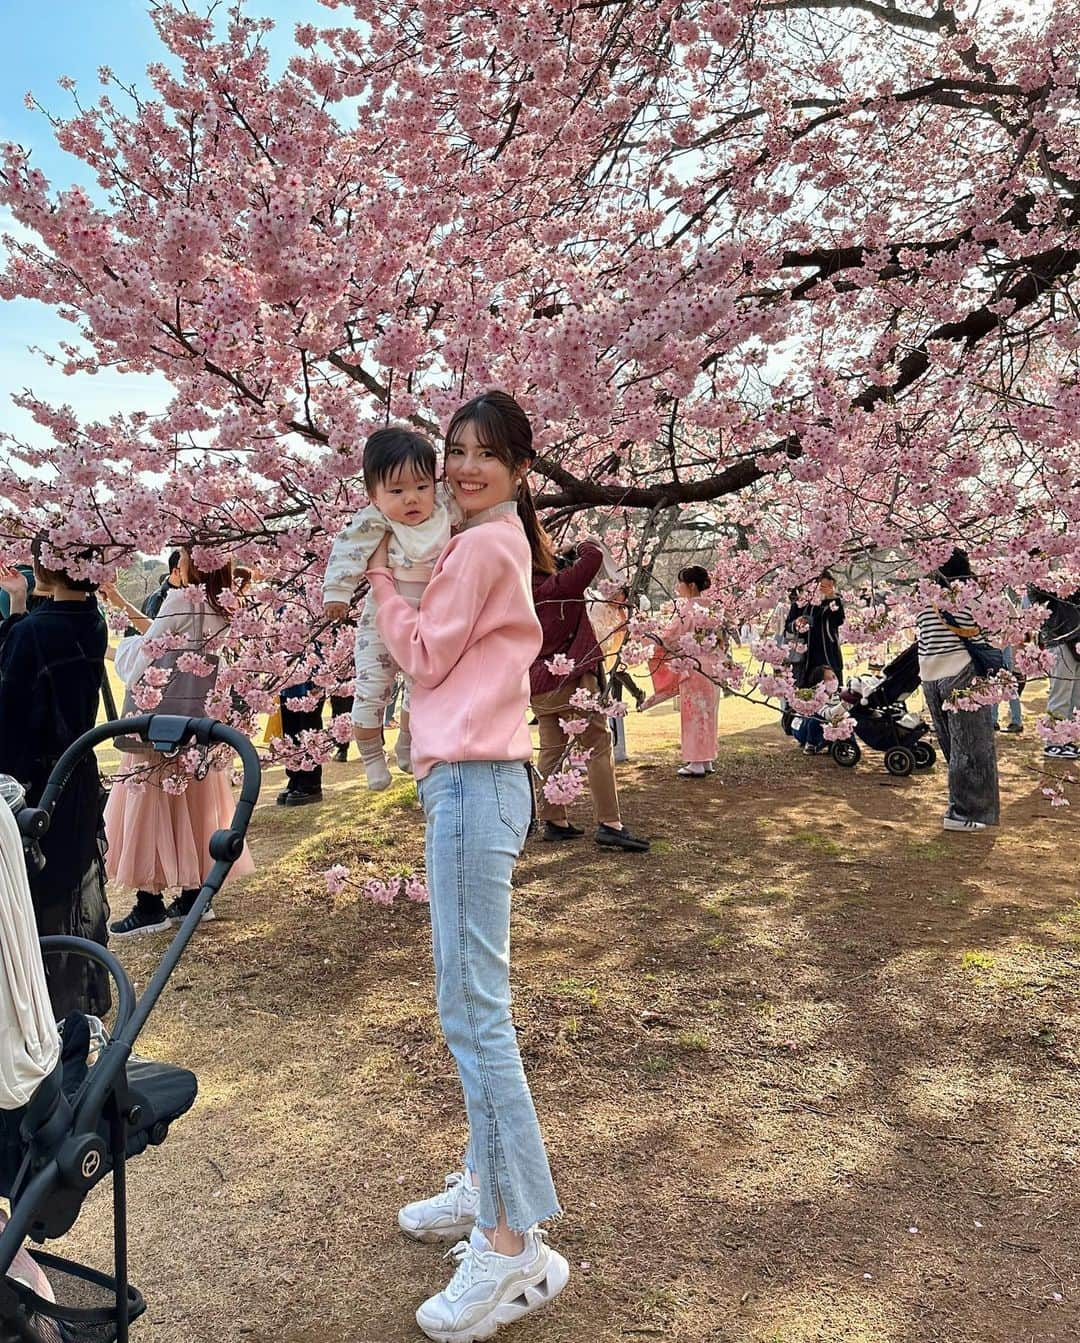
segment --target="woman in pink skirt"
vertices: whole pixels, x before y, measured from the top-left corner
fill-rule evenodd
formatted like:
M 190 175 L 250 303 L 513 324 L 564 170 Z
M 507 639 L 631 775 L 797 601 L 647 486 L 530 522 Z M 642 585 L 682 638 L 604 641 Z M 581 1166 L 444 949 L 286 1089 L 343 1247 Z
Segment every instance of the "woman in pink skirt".
M 165 930 L 188 914 L 210 864 L 209 843 L 215 830 L 229 826 L 234 805 L 228 770 L 230 761 L 209 755 L 192 775 L 181 762 L 150 753 L 122 753 L 119 773 L 114 779 L 104 814 L 108 846 L 106 868 L 109 878 L 136 890 L 136 904 L 128 915 L 110 925 L 111 935 L 119 937 Z M 221 638 L 229 619 L 221 595 L 233 586 L 232 564 L 206 573 L 197 568 L 188 549 L 182 547 L 179 570 L 183 586 L 170 590 L 152 622 L 111 588 L 103 590 L 108 600 L 121 607 L 138 633 L 121 641 L 116 653 L 117 672 L 129 688 L 135 688 L 155 665 L 144 650 L 145 642 L 169 636 L 171 649 L 192 653 L 199 659 L 197 676 L 206 683 L 204 694 L 214 689 Z M 255 869 L 246 846 L 232 873 L 243 876 Z M 179 895 L 166 907 L 164 891 L 179 888 Z M 211 907 L 202 918 L 214 918 Z M 160 687 L 166 701 L 168 686 Z M 168 662 L 177 661 L 173 650 Z
M 709 575 L 702 566 L 689 566 L 679 571 L 676 587 L 676 615 L 663 632 L 663 651 L 657 659 L 650 661 L 655 693 L 641 703 L 640 708 L 645 710 L 678 694 L 680 710 L 681 748 L 684 764 L 676 773 L 682 778 L 702 778 L 714 772 L 720 691 L 712 675 L 717 659 L 716 652 L 700 646 L 685 655 L 681 642 L 684 636 L 697 630 L 694 603 L 710 585 Z M 674 668 L 669 660 L 687 658 L 686 668 Z

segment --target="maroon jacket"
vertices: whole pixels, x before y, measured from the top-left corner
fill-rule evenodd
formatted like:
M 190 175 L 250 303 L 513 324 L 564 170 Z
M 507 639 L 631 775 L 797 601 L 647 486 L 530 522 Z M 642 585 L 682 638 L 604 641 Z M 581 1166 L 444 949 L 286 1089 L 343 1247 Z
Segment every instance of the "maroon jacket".
M 534 696 L 554 691 L 590 672 L 595 672 L 602 660 L 602 651 L 587 614 L 584 593 L 602 566 L 604 557 L 600 548 L 589 542 L 583 542 L 579 548 L 579 558 L 573 565 L 550 575 L 534 573 L 532 583 L 534 602 L 542 630 L 543 642 L 541 650 L 530 669 L 531 692 Z M 555 676 L 546 668 L 545 661 L 560 653 L 571 658 L 576 667 L 571 675 Z

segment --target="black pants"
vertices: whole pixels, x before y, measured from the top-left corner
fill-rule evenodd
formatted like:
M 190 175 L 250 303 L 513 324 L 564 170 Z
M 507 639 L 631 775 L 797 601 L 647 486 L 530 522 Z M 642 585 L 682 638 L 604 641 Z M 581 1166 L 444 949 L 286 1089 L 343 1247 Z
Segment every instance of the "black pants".
M 620 668 L 609 673 L 608 679 L 613 699 L 618 702 L 622 702 L 624 689 L 628 690 L 637 703 L 645 697 L 645 691 L 638 686 L 628 671 Z M 614 716 L 609 719 L 612 737 L 617 745 L 619 737 L 618 721 Z
M 296 701 L 282 697 L 281 702 L 283 736 L 296 740 L 303 731 L 322 730 L 322 716 L 325 700 L 321 698 L 315 707 L 307 711 L 298 711 L 290 706 Z M 286 768 L 287 786 L 291 792 L 320 792 L 322 784 L 322 766 L 318 765 L 312 770 L 299 770 Z M 352 696 L 330 696 L 332 716 L 350 713 L 352 708 Z

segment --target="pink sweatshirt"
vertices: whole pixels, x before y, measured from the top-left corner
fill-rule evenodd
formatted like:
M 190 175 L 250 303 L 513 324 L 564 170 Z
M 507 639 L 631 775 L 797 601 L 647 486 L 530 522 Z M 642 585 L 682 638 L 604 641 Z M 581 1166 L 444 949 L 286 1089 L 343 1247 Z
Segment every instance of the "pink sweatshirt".
M 389 570 L 375 568 L 367 570 L 377 607 L 376 626 L 391 655 L 413 682 L 411 701 L 412 760 L 416 778 L 424 778 L 436 763 L 471 761 L 526 761 L 533 752 L 525 717 L 530 695 L 529 668 L 541 646 L 541 631 L 531 595 L 531 551 L 516 512 L 499 514 L 453 536 L 437 562 L 417 610 L 397 593 Z

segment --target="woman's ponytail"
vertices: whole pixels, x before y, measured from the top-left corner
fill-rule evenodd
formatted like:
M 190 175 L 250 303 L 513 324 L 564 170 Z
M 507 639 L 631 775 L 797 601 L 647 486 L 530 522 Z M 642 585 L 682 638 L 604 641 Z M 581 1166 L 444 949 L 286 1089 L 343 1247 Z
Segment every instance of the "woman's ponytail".
M 557 566 L 552 541 L 539 519 L 528 480 L 522 476 L 517 499 L 517 511 L 530 546 L 534 573 L 549 575 L 555 572 Z

